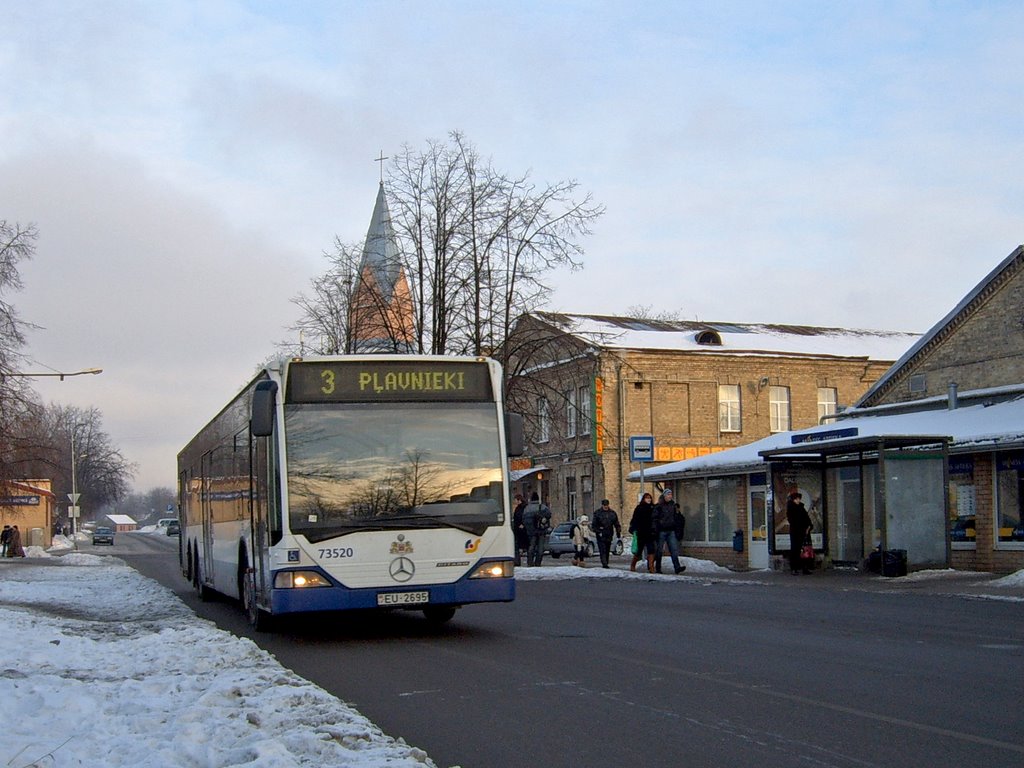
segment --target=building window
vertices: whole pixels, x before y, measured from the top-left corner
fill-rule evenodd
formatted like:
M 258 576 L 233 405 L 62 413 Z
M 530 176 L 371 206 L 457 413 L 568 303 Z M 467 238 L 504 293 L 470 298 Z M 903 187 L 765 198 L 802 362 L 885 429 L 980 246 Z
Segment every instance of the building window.
M 770 430 L 772 433 L 790 431 L 790 392 L 788 387 L 778 386 L 771 386 L 769 392 L 770 420 Z
M 741 477 L 721 477 L 680 482 L 678 486 L 678 500 L 686 522 L 684 537 L 685 542 L 708 544 L 731 543 L 733 534 L 738 527 Z
M 963 548 L 967 545 L 976 545 L 976 488 L 974 478 L 974 462 L 972 456 L 950 456 L 948 460 L 948 469 L 950 508 L 950 538 L 954 548 Z
M 837 392 L 836 388 L 818 387 L 818 415 L 820 424 L 825 417 L 835 415 L 837 411 Z
M 1019 543 L 1024 547 L 1024 452 L 997 454 L 997 484 L 996 537 L 998 544 L 1004 546 L 1013 542 Z
M 919 394 L 927 392 L 927 380 L 925 374 L 912 374 L 909 380 L 909 389 L 911 393 Z
M 578 433 L 581 435 L 589 435 L 591 431 L 591 395 L 589 386 L 583 386 L 578 389 L 577 398 L 577 409 L 579 417 L 579 424 Z
M 565 393 L 566 415 L 566 436 L 571 438 L 576 436 L 577 432 L 576 421 L 577 423 L 577 410 L 574 390 L 569 390 Z
M 741 432 L 740 385 L 719 385 L 718 389 L 719 411 L 719 424 L 720 432 Z
M 539 398 L 538 403 L 537 415 L 538 423 L 538 443 L 547 443 L 550 439 L 550 406 L 547 398 Z

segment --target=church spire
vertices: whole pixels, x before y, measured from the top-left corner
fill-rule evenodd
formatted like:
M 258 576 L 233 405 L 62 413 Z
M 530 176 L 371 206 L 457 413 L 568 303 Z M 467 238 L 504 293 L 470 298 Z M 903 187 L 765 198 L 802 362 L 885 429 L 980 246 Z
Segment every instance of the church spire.
M 359 266 L 358 282 L 351 303 L 351 326 L 356 352 L 410 352 L 413 345 L 413 318 L 411 294 L 388 209 L 383 181 L 379 187 Z

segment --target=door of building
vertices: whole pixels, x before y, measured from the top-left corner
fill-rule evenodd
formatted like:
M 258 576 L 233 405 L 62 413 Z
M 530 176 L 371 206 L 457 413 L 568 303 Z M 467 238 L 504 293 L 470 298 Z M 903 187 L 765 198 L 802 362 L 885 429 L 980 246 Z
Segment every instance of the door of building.
M 749 490 L 748 505 L 749 516 L 748 523 L 749 567 L 756 569 L 767 569 L 769 565 L 768 534 L 766 498 L 766 488 L 751 486 Z

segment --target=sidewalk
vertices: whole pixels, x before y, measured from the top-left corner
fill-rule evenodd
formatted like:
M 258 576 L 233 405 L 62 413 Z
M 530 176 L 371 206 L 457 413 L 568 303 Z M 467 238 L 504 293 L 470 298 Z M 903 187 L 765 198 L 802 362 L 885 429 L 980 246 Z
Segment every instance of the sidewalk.
M 809 575 L 793 575 L 787 570 L 732 571 L 709 561 L 686 557 L 680 558 L 688 569 L 677 577 L 670 574 L 648 575 L 644 564 L 639 565 L 640 570 L 634 574 L 629 573 L 629 558 L 612 556 L 609 570 L 602 569 L 595 557 L 582 569 L 569 566 L 566 562 L 545 557 L 542 569 L 571 568 L 580 573 L 564 574 L 564 578 L 601 578 L 613 570 L 618 576 L 663 580 L 694 580 L 706 583 L 731 583 L 783 588 L 834 590 L 850 590 L 899 593 L 913 592 L 923 594 L 961 596 L 967 598 L 1015 601 L 1024 602 L 1024 571 L 1009 575 L 942 569 L 916 571 L 900 577 L 886 577 L 852 568 L 818 568 Z M 543 578 L 540 574 L 530 575 L 532 569 L 520 568 L 515 573 L 524 579 Z

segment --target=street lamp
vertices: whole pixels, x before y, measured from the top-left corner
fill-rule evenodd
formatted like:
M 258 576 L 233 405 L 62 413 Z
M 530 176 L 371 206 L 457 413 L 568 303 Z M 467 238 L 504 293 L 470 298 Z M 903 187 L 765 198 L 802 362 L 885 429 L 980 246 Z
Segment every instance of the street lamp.
M 0 374 L 0 379 L 7 377 L 22 377 L 26 378 L 49 377 L 57 377 L 62 381 L 67 377 L 86 375 L 96 375 L 102 373 L 104 369 L 98 368 L 89 368 L 71 372 L 54 371 L 52 372 L 12 372 L 4 374 Z

